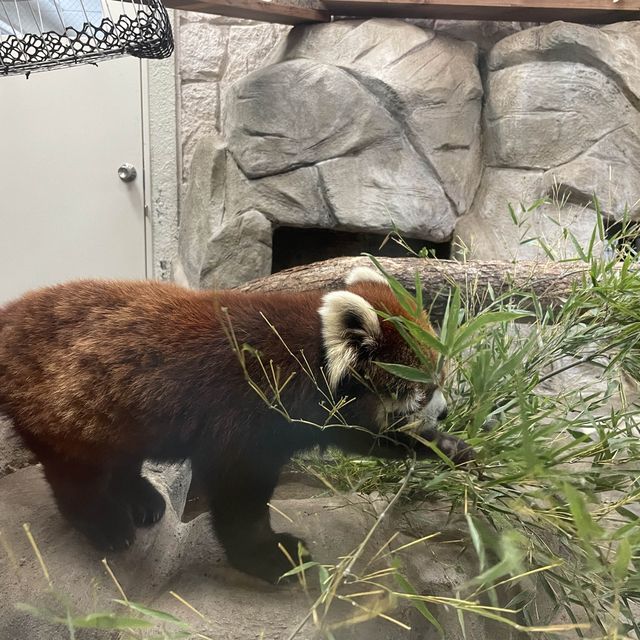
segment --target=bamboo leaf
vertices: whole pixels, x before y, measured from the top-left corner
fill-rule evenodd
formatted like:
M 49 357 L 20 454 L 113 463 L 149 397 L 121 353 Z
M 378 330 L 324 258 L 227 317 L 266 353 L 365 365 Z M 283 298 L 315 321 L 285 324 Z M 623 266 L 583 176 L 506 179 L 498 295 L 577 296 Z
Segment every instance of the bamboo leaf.
M 418 270 L 416 270 L 415 275 L 415 285 L 416 305 L 416 309 L 417 313 L 421 313 L 423 309 L 423 293 L 421 279 Z
M 330 576 L 327 570 L 323 565 L 319 565 L 319 579 L 321 590 L 324 594 L 329 588 L 330 584 Z
M 405 321 L 404 324 L 407 328 L 410 334 L 422 345 L 427 347 L 442 355 L 446 354 L 447 348 L 436 336 L 415 323 Z
M 485 547 L 481 537 L 480 533 L 475 524 L 472 516 L 469 513 L 465 514 L 472 542 L 477 555 L 478 555 L 480 566 L 480 570 L 483 572 L 487 564 Z
M 563 490 L 568 502 L 578 534 L 583 541 L 588 542 L 595 538 L 599 538 L 603 533 L 601 528 L 595 524 L 589 512 L 585 501 L 581 493 L 568 483 L 564 483 Z
M 418 599 L 409 599 L 413 607 L 415 607 L 425 619 L 429 621 L 437 630 L 440 635 L 444 637 L 444 629 L 435 617 L 429 610 L 424 602 Z M 394 578 L 402 591 L 407 594 L 414 596 L 418 595 L 414 588 L 405 577 L 398 573 L 394 573 Z
M 406 365 L 380 362 L 374 360 L 374 364 L 400 378 L 411 381 L 427 384 L 432 384 L 434 381 L 433 375 L 428 374 L 418 369 Z
M 74 617 L 70 619 L 71 624 L 76 628 L 107 629 L 119 630 L 136 629 L 140 629 L 152 627 L 153 623 L 147 620 L 118 615 L 113 613 L 92 613 L 87 615 L 78 617 Z
M 442 329 L 440 339 L 446 347 L 446 354 L 450 355 L 456 338 L 456 334 L 460 318 L 461 302 L 460 291 L 459 287 L 455 287 L 450 295 L 443 319 Z
M 616 557 L 613 568 L 613 575 L 617 578 L 621 580 L 627 577 L 629 564 L 632 557 L 632 548 L 628 538 L 623 538 L 618 547 Z
M 127 601 L 116 599 L 114 601 L 146 616 L 157 619 L 178 624 L 185 624 L 185 623 L 171 614 L 158 610 L 153 609 L 131 601 Z
M 414 303 L 414 298 L 400 282 L 394 277 L 384 270 L 379 261 L 373 256 L 369 254 L 365 254 L 374 264 L 377 268 L 384 276 L 402 308 L 411 316 L 413 316 L 415 312 Z
M 531 317 L 531 313 L 520 311 L 497 311 L 484 313 L 464 324 L 460 329 L 453 348 L 454 353 L 458 353 L 468 346 L 470 339 L 483 328 L 493 324 L 509 322 L 527 317 Z
M 298 565 L 285 573 L 279 578 L 281 579 L 287 577 L 296 575 L 301 573 L 312 567 L 316 566 L 320 563 L 313 561 L 308 561 Z
M 56 614 L 46 609 L 40 609 L 34 606 L 30 605 L 26 603 L 17 603 L 13 606 L 18 610 L 27 613 L 32 616 L 37 618 L 44 619 L 52 619 L 56 617 Z

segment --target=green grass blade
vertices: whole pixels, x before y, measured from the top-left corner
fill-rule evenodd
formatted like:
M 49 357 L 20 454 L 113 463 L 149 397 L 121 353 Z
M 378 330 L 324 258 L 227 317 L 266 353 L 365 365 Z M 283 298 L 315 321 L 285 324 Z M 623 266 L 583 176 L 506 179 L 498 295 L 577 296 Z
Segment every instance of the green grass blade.
M 153 609 L 131 601 L 127 601 L 116 599 L 114 601 L 148 617 L 177 624 L 184 624 L 183 622 L 171 614 L 159 610 Z

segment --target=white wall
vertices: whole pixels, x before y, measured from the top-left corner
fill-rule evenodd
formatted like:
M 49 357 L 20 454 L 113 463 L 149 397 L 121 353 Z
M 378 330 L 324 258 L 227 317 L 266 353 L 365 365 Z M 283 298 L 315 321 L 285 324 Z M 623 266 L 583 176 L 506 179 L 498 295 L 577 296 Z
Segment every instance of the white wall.
M 177 234 L 179 215 L 179 168 L 178 113 L 176 100 L 177 90 L 177 66 L 179 58 L 179 42 L 172 58 L 162 60 L 151 60 L 148 64 L 147 84 L 148 88 L 146 113 L 148 114 L 147 138 L 149 142 L 148 154 L 149 180 L 146 191 L 151 225 L 152 246 L 151 251 L 151 270 L 152 277 L 163 280 L 171 280 L 177 252 Z M 175 11 L 169 10 L 170 21 L 175 25 Z

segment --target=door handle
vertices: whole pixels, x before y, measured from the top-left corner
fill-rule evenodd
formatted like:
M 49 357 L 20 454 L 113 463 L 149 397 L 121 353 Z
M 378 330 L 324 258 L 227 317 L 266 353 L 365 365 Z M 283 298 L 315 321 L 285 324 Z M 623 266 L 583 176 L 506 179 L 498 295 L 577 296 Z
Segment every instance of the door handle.
M 136 179 L 137 175 L 136 168 L 132 164 L 128 163 L 123 163 L 118 169 L 118 175 L 120 179 L 124 182 L 131 182 Z

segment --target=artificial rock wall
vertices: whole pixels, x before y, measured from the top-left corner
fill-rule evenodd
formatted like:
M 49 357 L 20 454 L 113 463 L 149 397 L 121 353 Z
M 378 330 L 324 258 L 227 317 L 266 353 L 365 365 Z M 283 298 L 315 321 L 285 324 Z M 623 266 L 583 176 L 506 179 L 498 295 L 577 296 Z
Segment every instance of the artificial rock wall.
M 270 273 L 273 229 L 278 225 L 385 233 L 395 228 L 405 236 L 436 242 L 455 240 L 474 258 L 534 257 L 540 250 L 523 239 L 537 235 L 553 246 L 561 237 L 565 226 L 586 243 L 596 219 L 590 200 L 596 194 L 608 219 L 618 219 L 627 211 L 640 215 L 640 23 L 626 23 L 599 28 L 561 23 L 539 26 L 504 23 L 462 23 L 373 19 L 289 28 L 183 14 L 179 21 L 182 160 L 184 185 L 181 212 L 178 278 L 194 286 L 227 287 Z M 520 219 L 515 225 L 508 204 Z

